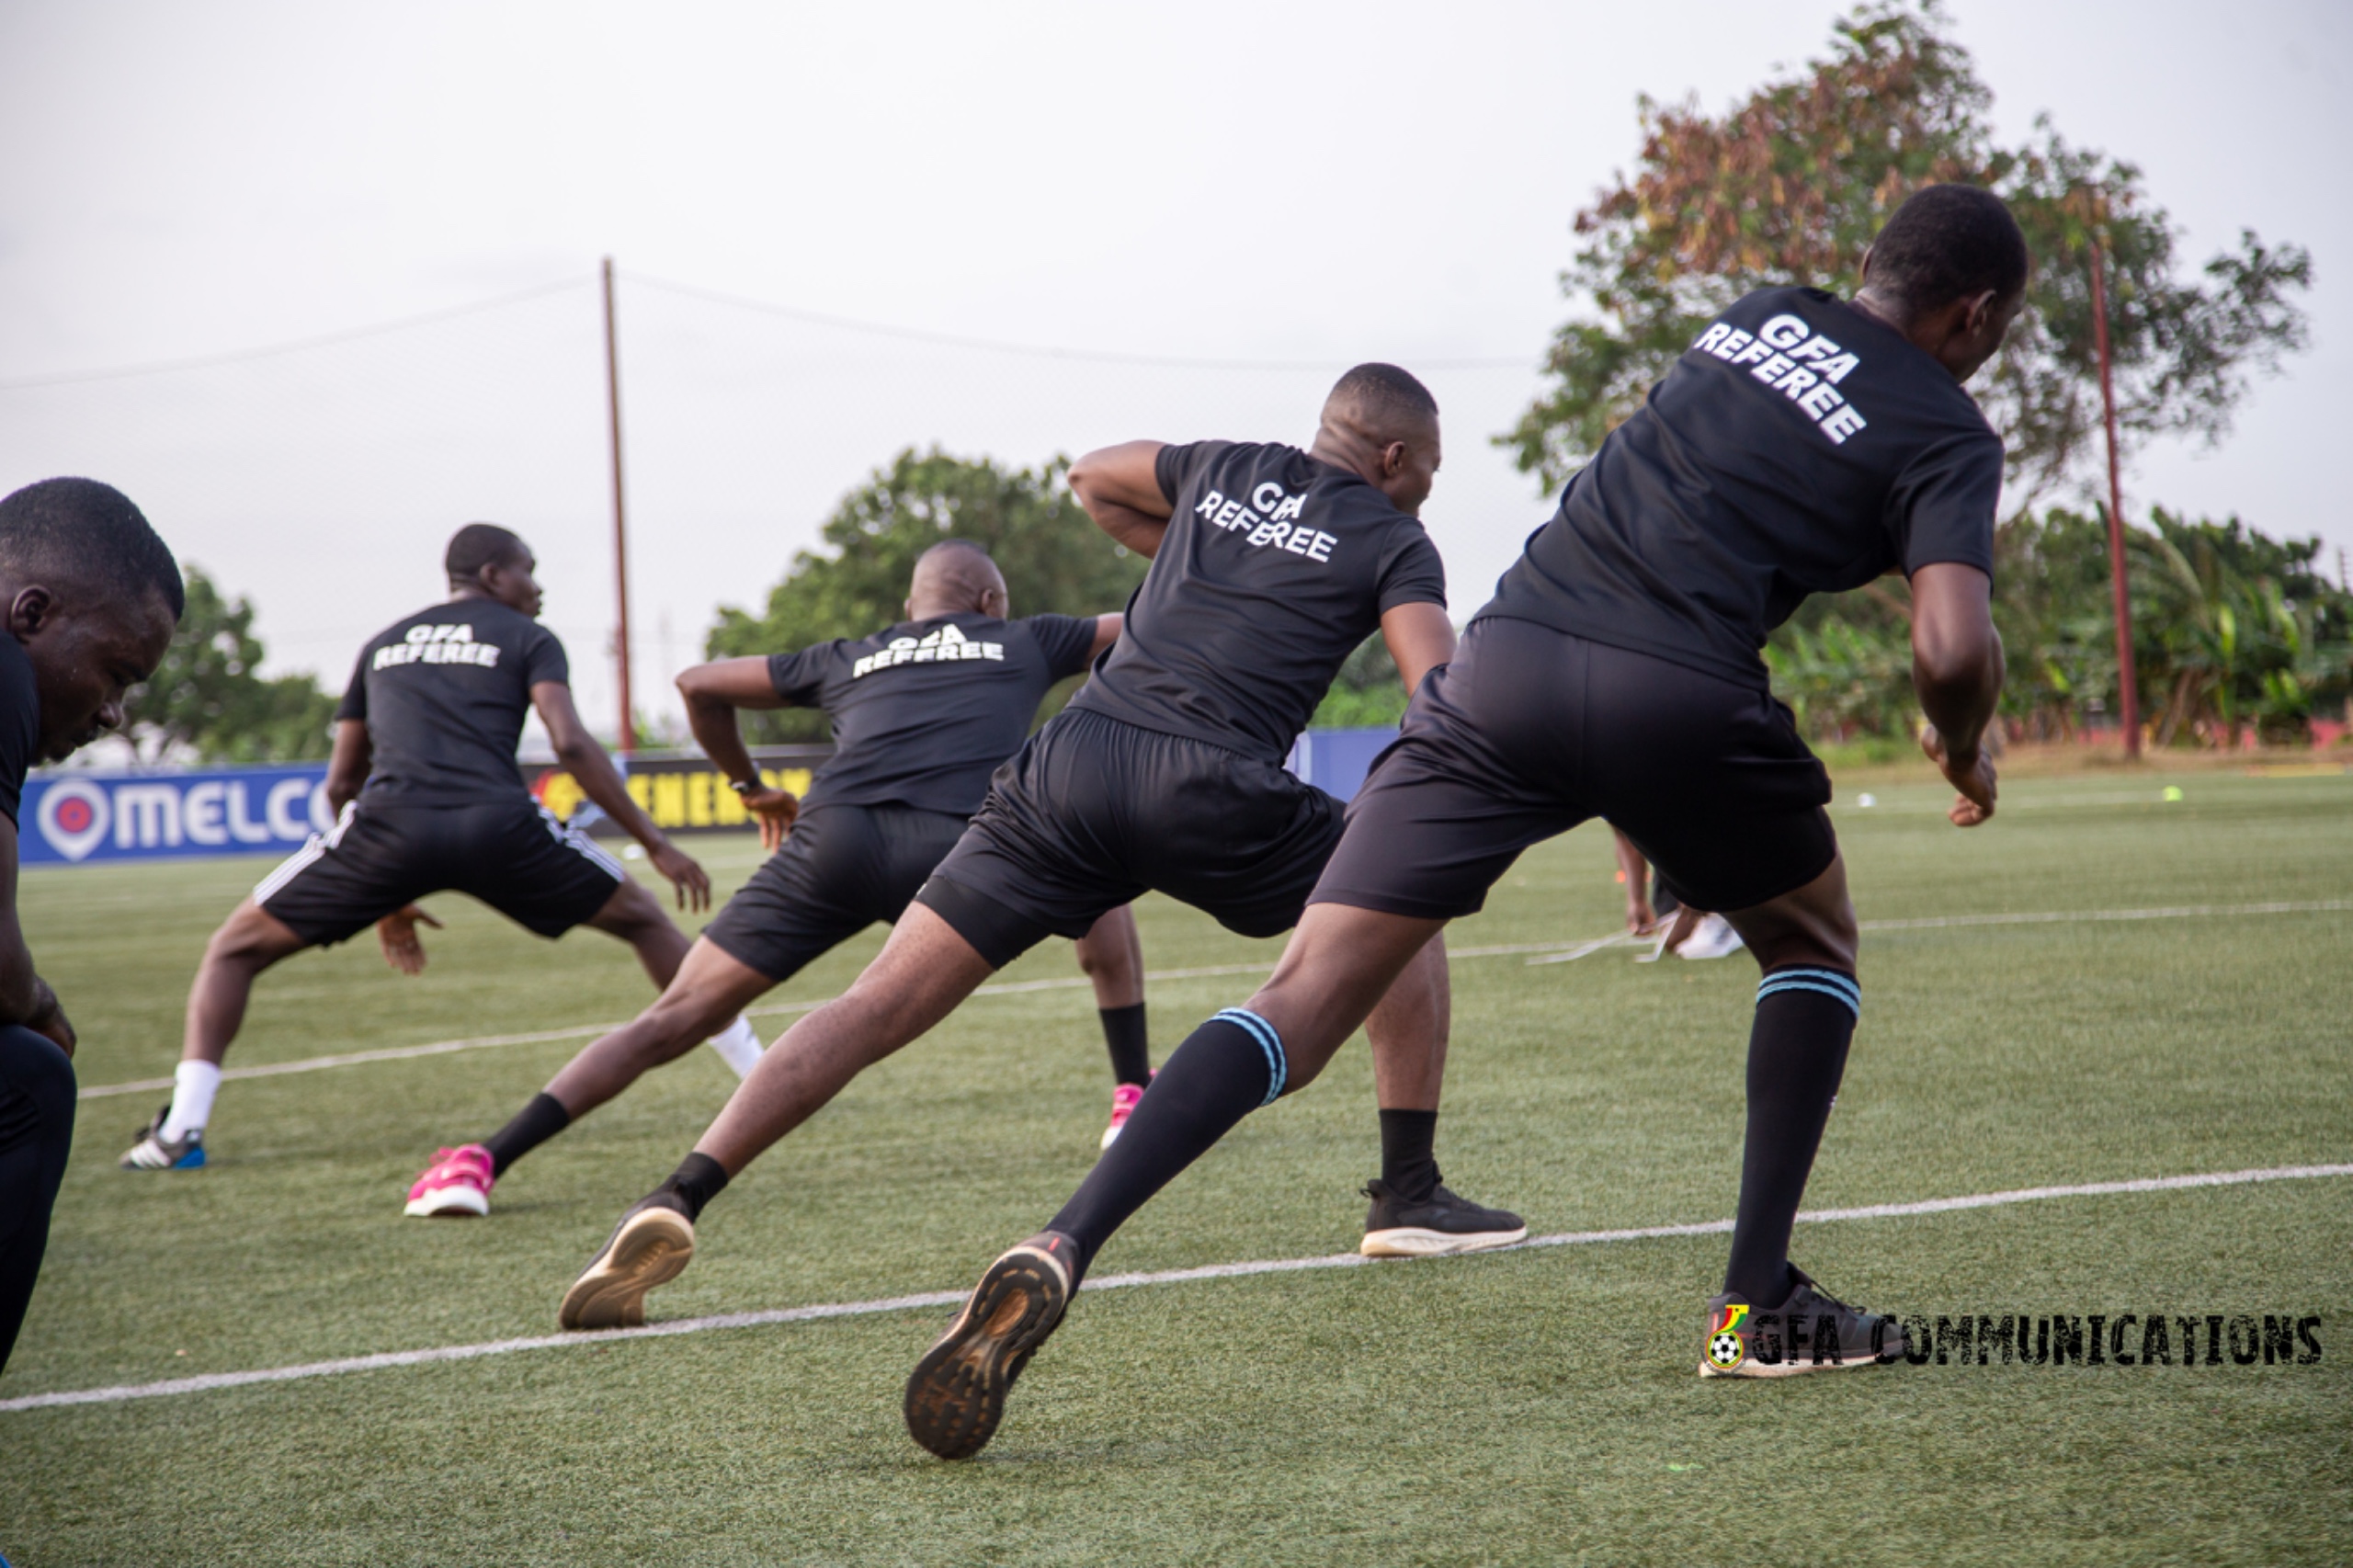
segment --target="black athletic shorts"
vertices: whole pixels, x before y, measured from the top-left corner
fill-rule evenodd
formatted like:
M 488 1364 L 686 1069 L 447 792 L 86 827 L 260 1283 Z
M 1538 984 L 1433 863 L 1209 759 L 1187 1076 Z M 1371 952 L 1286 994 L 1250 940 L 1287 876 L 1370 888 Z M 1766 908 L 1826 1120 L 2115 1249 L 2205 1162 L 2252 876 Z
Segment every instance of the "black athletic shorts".
M 448 890 L 473 896 L 540 936 L 554 937 L 596 915 L 626 876 L 620 863 L 584 832 L 567 826 L 527 796 L 513 801 L 453 806 L 347 805 L 334 830 L 313 837 L 254 889 L 254 901 L 312 946 L 339 943 L 421 896 Z
M 1294 926 L 1342 831 L 1342 804 L 1275 765 L 1214 744 L 1154 732 L 1090 710 L 1064 710 L 997 772 L 981 812 L 918 896 L 997 968 L 1050 935 L 1082 937 L 1103 914 L 1154 889 L 1199 908 L 1233 931 L 1254 937 L 1277 935 Z
M 1311 899 L 1432 919 L 1470 915 L 1523 849 L 1598 815 L 1623 831 L 1654 864 L 1678 899 L 1706 912 L 1745 909 L 1807 884 L 1830 866 L 1837 846 L 1827 816 L 1830 779 L 1796 731 L 1790 711 L 1764 690 L 1520 620 L 1493 617 L 1471 625 L 1452 663 L 1429 676 L 1409 704 L 1400 738 L 1381 756 L 1348 811 L 1347 834 Z
M 965 830 L 968 818 L 895 804 L 870 806 L 820 805 L 800 815 L 783 846 L 766 860 L 704 929 L 702 936 L 730 956 L 779 983 L 847 937 L 878 922 L 893 922 Z

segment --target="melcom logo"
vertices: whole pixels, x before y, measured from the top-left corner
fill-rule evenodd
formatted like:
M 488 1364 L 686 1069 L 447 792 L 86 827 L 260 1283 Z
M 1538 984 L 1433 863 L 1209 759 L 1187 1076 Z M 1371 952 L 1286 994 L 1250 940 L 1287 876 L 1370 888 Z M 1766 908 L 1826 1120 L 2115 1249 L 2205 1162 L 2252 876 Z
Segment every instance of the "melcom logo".
M 190 853 L 292 846 L 333 824 L 325 809 L 324 781 L 307 771 L 297 776 L 258 779 L 208 778 L 109 780 L 74 777 L 36 782 L 41 792 L 32 815 L 40 838 L 62 859 L 76 863 L 108 846 L 118 853 L 170 850 Z

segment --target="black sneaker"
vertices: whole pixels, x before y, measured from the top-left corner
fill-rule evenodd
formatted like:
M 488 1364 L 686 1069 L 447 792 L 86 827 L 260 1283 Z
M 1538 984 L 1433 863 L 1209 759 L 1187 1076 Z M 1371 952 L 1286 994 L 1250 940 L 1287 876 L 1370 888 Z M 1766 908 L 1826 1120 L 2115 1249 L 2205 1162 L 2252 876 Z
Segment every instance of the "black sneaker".
M 1795 1289 L 1778 1311 L 1756 1312 L 1740 1294 L 1721 1294 L 1709 1301 L 1699 1372 L 1701 1377 L 1779 1377 L 1809 1372 L 1866 1368 L 1895 1361 L 1905 1356 L 1909 1342 L 1896 1319 L 1846 1304 L 1820 1290 L 1809 1276 L 1791 1265 Z
M 1425 1257 L 1447 1256 L 1511 1245 L 1526 1239 L 1528 1232 L 1522 1217 L 1505 1210 L 1484 1208 L 1463 1199 L 1440 1183 L 1426 1199 L 1411 1202 L 1402 1199 L 1377 1178 L 1361 1189 L 1371 1201 L 1359 1250 L 1363 1256 L 1374 1257 Z
M 992 1264 L 945 1335 L 921 1358 L 906 1384 L 904 1409 L 907 1428 L 915 1442 L 942 1460 L 971 1458 L 990 1441 L 1000 1421 L 1008 1392 L 1029 1359 L 1061 1322 L 1073 1291 L 1074 1245 L 1069 1237 L 1048 1230 L 1013 1247 Z
M 693 1221 L 686 1212 L 684 1200 L 665 1187 L 633 1205 L 564 1296 L 559 1309 L 559 1324 L 566 1330 L 602 1329 L 643 1324 L 645 1294 L 679 1275 L 690 1261 L 695 1243 Z

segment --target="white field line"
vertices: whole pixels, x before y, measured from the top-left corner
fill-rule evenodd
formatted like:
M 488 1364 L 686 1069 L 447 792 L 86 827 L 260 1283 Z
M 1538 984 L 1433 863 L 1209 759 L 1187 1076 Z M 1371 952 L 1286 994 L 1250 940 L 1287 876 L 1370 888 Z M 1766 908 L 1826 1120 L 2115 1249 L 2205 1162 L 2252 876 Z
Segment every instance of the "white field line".
M 2353 899 L 2094 911 L 1974 915 L 1860 922 L 1864 932 L 2008 926 L 2270 915 L 2353 911 Z M 598 1037 L 622 1026 L 616 1021 L 548 1030 L 471 1038 L 373 1050 L 224 1070 L 223 1080 L 267 1077 L 510 1045 Z M 1461 960 L 1534 954 L 1554 955 L 1531 961 L 1565 962 L 1631 939 L 1623 932 L 1582 943 L 1541 942 L 1450 949 L 1449 959 Z M 1260 961 L 1148 971 L 1146 981 L 1159 982 L 1265 973 L 1272 967 Z M 1093 983 L 1085 976 L 982 985 L 975 995 L 1017 994 L 1082 987 Z M 174 1079 L 166 1077 L 81 1087 L 77 1096 L 84 1100 L 174 1088 Z M 829 999 L 747 1007 L 746 1016 L 780 1016 L 808 1012 Z
M 0 1400 L 0 1412 L 130 1401 L 569 1346 L 599 1346 L 628 1340 L 955 1306 L 967 1292 L 947 1290 L 868 1301 L 702 1316 L 607 1332 L 547 1335 L 124 1385 L 66 1391 Z M 1800 1212 L 1798 1222 L 1815 1223 L 1929 1215 L 2055 1199 L 2168 1191 L 2353 1176 L 2353 1164 L 2332 1164 L 2031 1187 L 1925 1200 Z M 1298 1258 L 1252 1261 L 1089 1278 L 1084 1289 L 1100 1290 L 1358 1267 L 1372 1261 L 1354 1252 Z M 1734 1222 L 1729 1221 L 1552 1234 L 1532 1238 L 1507 1251 L 1729 1233 Z

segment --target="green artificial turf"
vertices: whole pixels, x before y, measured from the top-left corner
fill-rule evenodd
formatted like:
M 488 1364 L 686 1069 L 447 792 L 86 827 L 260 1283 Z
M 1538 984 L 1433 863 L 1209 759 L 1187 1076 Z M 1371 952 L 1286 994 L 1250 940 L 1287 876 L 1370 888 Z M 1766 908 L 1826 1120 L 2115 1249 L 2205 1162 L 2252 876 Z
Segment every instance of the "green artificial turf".
M 974 1463 L 941 1465 L 911 1446 L 897 1416 L 904 1376 L 947 1314 L 939 1308 L 598 1344 L 115 1403 L 0 1412 L 0 1551 L 17 1564 L 768 1563 L 2345 1562 L 2353 1541 L 2353 1177 L 2333 1177 L 1800 1226 L 1795 1256 L 1836 1292 L 1882 1310 L 1953 1314 L 2320 1314 L 2316 1366 L 1922 1366 L 1756 1384 L 1696 1379 L 1699 1306 L 1720 1277 L 1721 1234 L 1566 1246 L 1476 1258 L 1146 1286 L 1089 1294 L 1025 1376 L 997 1441 Z M 661 1071 L 512 1171 L 487 1221 L 406 1222 L 398 1204 L 434 1147 L 486 1134 L 578 1048 L 564 1039 L 227 1083 L 201 1175 L 128 1175 L 112 1164 L 164 1093 L 87 1099 L 42 1281 L 0 1398 L 551 1333 L 560 1293 L 618 1214 L 689 1148 L 732 1082 L 709 1051 Z M 2353 1161 L 2353 911 L 1893 929 L 1866 935 L 1864 1019 L 1808 1206 L 1846 1207 L 2043 1186 Z M 978 997 L 743 1176 L 706 1215 L 694 1267 L 651 1301 L 655 1319 L 955 1290 L 1051 1213 L 1090 1165 L 1110 1086 L 1088 991 L 1074 985 Z M 1450 1182 L 1552 1233 L 1718 1220 L 1733 1210 L 1751 962 L 1638 964 L 1613 949 L 1570 964 L 1461 957 L 1441 1155 Z M 2012 784 L 1991 827 L 1952 831 L 1937 788 L 1895 782 L 1835 809 L 1865 921 L 2353 898 L 2353 778 L 2111 773 Z M 450 896 L 423 979 L 392 975 L 365 940 L 265 976 L 232 1066 L 620 1020 L 649 994 L 626 950 L 592 932 L 547 945 Z M 1313 1089 L 1252 1119 L 1113 1241 L 1097 1274 L 1337 1253 L 1353 1245 L 1375 1159 L 1370 1065 L 1358 1044 Z M 207 932 L 265 867 L 224 862 L 28 872 L 20 896 L 36 955 L 82 1029 L 85 1086 L 169 1075 L 186 984 Z M 1451 938 L 1457 949 L 1593 938 L 1618 919 L 1606 835 L 1596 825 L 1531 853 Z M 1154 971 L 1272 960 L 1276 952 L 1158 898 L 1138 911 Z M 1155 1051 L 1252 988 L 1247 975 L 1154 982 Z M 878 930 L 779 989 L 772 1005 L 835 993 L 880 943 Z M 1009 983 L 1075 977 L 1068 945 L 1050 943 L 1006 974 Z M 722 889 L 753 863 L 733 842 L 709 854 Z

